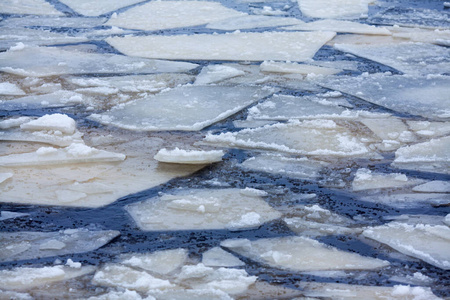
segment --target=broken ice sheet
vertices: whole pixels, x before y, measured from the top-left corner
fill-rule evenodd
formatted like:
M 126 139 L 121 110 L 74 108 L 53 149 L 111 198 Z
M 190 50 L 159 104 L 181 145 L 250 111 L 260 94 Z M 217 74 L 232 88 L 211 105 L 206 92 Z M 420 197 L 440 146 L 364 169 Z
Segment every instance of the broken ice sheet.
M 172 194 L 167 194 L 134 204 L 130 205 L 126 208 L 141 229 L 149 231 L 172 230 L 198 230 L 219 229 L 242 230 L 257 228 L 266 222 L 279 218 L 281 214 L 269 206 L 260 196 L 264 192 L 251 189 L 199 189 L 197 190 L 182 190 Z
M 353 191 L 357 191 L 373 189 L 394 188 L 398 188 L 413 185 L 420 184 L 423 180 L 408 178 L 405 174 L 397 173 L 387 173 L 373 172 L 368 169 L 362 168 L 357 170 L 354 179 L 352 183 L 352 187 Z
M 338 50 L 346 52 L 369 59 L 374 61 L 391 67 L 406 74 L 417 75 L 442 74 L 450 72 L 450 49 L 432 44 L 416 43 L 399 43 L 395 44 L 375 44 L 371 45 L 357 44 L 335 44 L 334 47 Z
M 388 29 L 355 22 L 336 20 L 327 19 L 292 26 L 281 28 L 287 30 L 315 31 L 333 31 L 343 33 L 354 33 L 358 34 L 379 35 L 391 35 L 391 33 Z
M 335 32 L 265 32 L 261 33 L 253 32 L 247 33 L 236 32 L 225 34 L 206 34 L 163 36 L 159 35 L 139 36 L 113 37 L 105 39 L 109 44 L 126 55 L 152 58 L 186 60 L 212 60 L 251 61 L 277 60 L 286 61 L 304 61 L 312 58 L 321 47 L 335 36 Z
M 121 55 L 111 54 L 87 53 L 76 51 L 63 50 L 59 48 L 49 47 L 25 47 L 24 49 L 0 53 L 0 70 L 4 72 L 26 77 L 26 76 L 41 77 L 68 74 L 95 74 L 128 73 L 150 73 L 173 72 L 185 72 L 195 68 L 198 65 L 189 63 L 164 61 L 133 58 Z
M 218 21 L 211 22 L 205 27 L 210 29 L 227 30 L 231 31 L 236 30 L 248 29 L 270 27 L 275 27 L 293 25 L 303 24 L 304 22 L 300 20 L 295 18 L 281 17 L 275 17 L 260 15 L 245 15 Z
M 364 236 L 377 241 L 381 243 L 386 244 L 396 250 L 410 256 L 418 258 L 441 269 L 450 270 L 450 227 L 443 225 L 431 225 L 423 224 L 411 225 L 403 223 L 393 222 L 380 226 L 367 228 L 363 233 Z
M 119 257 L 121 265 L 122 264 L 130 267 L 142 269 L 156 274 L 162 275 L 166 275 L 173 272 L 178 269 L 187 262 L 188 258 L 188 250 L 180 248 L 179 249 L 175 249 L 156 251 L 152 253 L 134 253 L 124 254 Z
M 255 261 L 274 267 L 296 271 L 343 270 L 367 270 L 383 268 L 389 265 L 389 262 L 369 257 L 362 256 L 358 254 L 342 251 L 309 238 L 303 237 L 292 236 L 288 237 L 268 238 L 251 241 L 247 239 L 233 239 L 222 241 L 221 246 Z
M 371 152 L 361 140 L 362 138 L 347 128 L 337 124 L 331 120 L 313 120 L 311 121 L 294 121 L 284 124 L 267 125 L 263 127 L 252 129 L 245 129 L 238 132 L 228 132 L 217 135 L 209 134 L 204 138 L 204 143 L 208 145 L 278 151 L 293 154 L 320 156 L 328 156 L 347 157 L 351 156 L 364 157 L 376 157 L 377 155 Z
M 84 0 L 59 0 L 63 3 L 71 8 L 78 13 L 87 16 L 97 16 L 128 6 L 144 1 L 142 0 L 98 0 L 94 1 Z
M 120 234 L 120 232 L 111 230 L 107 231 L 92 231 L 85 229 L 68 229 L 57 232 L 4 232 L 0 233 L 0 261 L 13 261 L 55 256 L 77 253 L 82 253 L 92 251 L 101 247 L 109 242 Z
M 319 85 L 351 95 L 398 112 L 419 115 L 427 118 L 440 120 L 445 119 L 450 117 L 450 99 L 448 96 L 450 93 L 450 78 L 447 76 L 430 76 L 426 77 L 401 75 L 371 74 L 364 74 L 356 77 L 342 76 L 328 77 L 315 81 Z
M 55 9 L 51 4 L 44 0 L 23 0 L 19 1 L 15 0 L 2 0 L 0 3 L 0 13 L 7 14 L 25 14 L 42 15 L 63 16 L 64 14 Z
M 392 25 L 400 25 L 412 27 L 433 28 L 450 28 L 450 15 L 448 12 L 421 8 L 399 7 L 390 7 L 370 17 L 367 21 L 373 24 Z
M 236 267 L 246 265 L 241 260 L 232 254 L 224 250 L 219 247 L 214 247 L 203 253 L 202 258 L 202 262 L 205 266 L 216 267 Z
M 194 85 L 204 85 L 219 82 L 225 79 L 231 78 L 239 76 L 242 76 L 246 74 L 244 71 L 237 69 L 231 66 L 223 65 L 209 65 L 204 67 L 199 74 L 196 79 Z
M 429 43 L 441 45 L 442 41 L 446 41 L 450 40 L 450 30 L 428 29 L 412 28 L 396 26 L 387 27 L 392 33 L 393 37 L 397 38 L 406 39 L 414 42 Z
M 18 96 L 25 95 L 25 92 L 21 89 L 16 84 L 8 82 L 1 82 L 0 85 L 0 95 L 7 95 Z
M 187 27 L 205 24 L 210 22 L 219 21 L 229 18 L 243 16 L 247 14 L 226 7 L 217 2 L 197 1 L 152 1 L 145 4 L 137 6 L 117 15 L 110 17 L 112 18 L 105 24 L 124 28 L 146 30 L 160 30 L 172 28 Z
M 156 95 L 141 99 L 116 107 L 109 111 L 102 114 L 92 114 L 89 119 L 97 121 L 103 124 L 116 126 L 122 128 L 132 130 L 162 131 L 167 130 L 197 131 L 226 118 L 232 115 L 260 99 L 272 94 L 274 90 L 270 88 L 248 87 L 213 86 L 185 86 L 164 92 Z
M 372 1 L 369 0 L 297 0 L 301 11 L 303 15 L 313 18 L 336 19 L 354 19 L 359 18 L 368 13 L 368 3 Z
M 201 150 L 185 150 L 177 148 L 170 150 L 163 148 L 153 157 L 160 162 L 170 163 L 187 164 L 208 164 L 221 161 L 224 154 L 224 152 L 220 150 L 213 150 L 209 151 Z
M 84 266 L 80 268 L 73 268 L 71 267 L 58 265 L 56 266 L 35 268 L 27 267 L 20 267 L 9 270 L 0 270 L 0 289 L 5 290 L 13 290 L 22 291 L 37 287 L 43 287 L 50 283 L 72 279 L 91 273 L 95 272 L 95 267 L 91 266 Z

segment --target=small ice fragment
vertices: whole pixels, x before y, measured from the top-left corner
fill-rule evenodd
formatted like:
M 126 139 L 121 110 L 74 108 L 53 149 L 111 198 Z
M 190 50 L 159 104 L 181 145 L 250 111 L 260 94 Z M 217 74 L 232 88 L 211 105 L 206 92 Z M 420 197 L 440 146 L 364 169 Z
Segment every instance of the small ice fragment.
M 170 150 L 162 148 L 153 158 L 161 162 L 169 163 L 188 164 L 207 164 L 221 161 L 224 154 L 223 150 L 213 150 L 209 151 L 197 150 L 184 150 L 177 148 Z

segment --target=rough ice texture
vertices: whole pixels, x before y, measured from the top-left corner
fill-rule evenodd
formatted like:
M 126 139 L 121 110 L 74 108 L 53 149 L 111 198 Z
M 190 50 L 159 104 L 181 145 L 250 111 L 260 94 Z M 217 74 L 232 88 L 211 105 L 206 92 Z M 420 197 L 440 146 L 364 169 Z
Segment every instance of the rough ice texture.
M 98 16 L 106 13 L 111 12 L 120 8 L 135 4 L 144 1 L 142 0 L 98 0 L 94 1 L 86 0 L 60 0 L 60 2 L 64 3 L 75 11 L 83 15 L 88 16 Z
M 435 76 L 425 77 L 417 76 L 374 74 L 370 75 L 366 74 L 358 77 L 348 77 L 340 76 L 324 78 L 317 81 L 318 84 L 328 88 L 340 91 L 398 112 L 419 115 L 427 118 L 440 120 L 450 118 L 450 100 L 448 96 L 450 93 L 450 78 L 447 76 Z
M 259 149 L 284 152 L 294 154 L 298 154 L 320 156 L 335 156 L 340 157 L 361 156 L 365 157 L 371 155 L 370 151 L 362 141 L 347 128 L 337 125 L 334 121 L 328 120 L 315 120 L 313 121 L 293 122 L 285 124 L 268 125 L 263 127 L 252 129 L 245 129 L 241 131 L 233 133 L 229 132 L 216 135 L 209 134 L 204 138 L 204 143 L 220 146 L 243 148 Z
M 382 243 L 386 244 L 396 250 L 410 256 L 418 258 L 441 269 L 450 270 L 450 230 L 449 226 L 420 224 L 414 225 L 394 222 L 381 226 L 367 228 L 362 235 Z
M 64 14 L 55 9 L 51 4 L 44 0 L 23 0 L 19 1 L 15 0 L 2 0 L 0 3 L 0 13 L 9 14 L 25 14 L 42 15 L 63 16 Z
M 339 270 L 366 270 L 383 268 L 389 265 L 389 262 L 378 259 L 362 256 L 358 254 L 342 251 L 324 244 L 312 239 L 304 237 L 291 236 L 289 237 L 269 238 L 256 240 L 252 241 L 245 239 L 226 240 L 221 243 L 221 246 L 254 260 L 273 267 L 297 271 Z
M 160 197 L 156 197 L 143 202 L 129 205 L 127 210 L 142 230 L 152 231 L 167 230 L 200 230 L 219 229 L 242 230 L 256 228 L 266 222 L 279 218 L 281 214 L 272 208 L 258 195 L 246 195 L 245 190 L 233 189 L 201 189 L 197 190 L 183 190 L 174 194 L 166 194 Z
M 75 229 L 56 232 L 6 232 L 0 233 L 0 261 L 10 261 L 23 260 L 54 256 L 78 253 L 82 253 L 91 251 L 101 247 L 119 235 L 119 231 L 91 231 L 84 229 Z
M 18 96 L 25 95 L 25 92 L 21 89 L 15 84 L 8 82 L 0 82 L 0 95 L 9 95 Z
M 202 258 L 202 262 L 205 266 L 214 267 L 234 267 L 243 266 L 246 264 L 235 256 L 219 247 L 214 247 L 203 253 Z
M 188 250 L 179 248 L 181 249 L 177 249 L 158 251 L 151 253 L 137 253 L 125 254 L 120 256 L 121 264 L 131 267 L 138 268 L 154 273 L 162 275 L 166 275 L 173 272 L 178 269 L 185 264 L 188 259 Z
M 158 153 L 153 157 L 158 161 L 167 163 L 190 164 L 207 164 L 221 161 L 224 154 L 224 152 L 220 150 L 213 150 L 209 151 L 199 150 L 185 150 L 177 148 L 172 150 L 168 150 L 164 148 L 158 151 Z
M 432 28 L 438 28 L 440 27 L 448 29 L 450 26 L 450 14 L 446 11 L 441 11 L 433 9 L 402 7 L 390 7 L 370 17 L 368 21 L 373 24 L 394 25 L 400 25 L 413 27 Z
M 323 75 L 330 75 L 337 74 L 343 70 L 333 68 L 329 68 L 304 64 L 288 63 L 269 61 L 265 61 L 259 66 L 262 72 L 282 73 L 293 74 L 302 74 L 306 75 L 310 74 Z
M 368 14 L 368 2 L 370 1 L 364 0 L 297 0 L 302 14 L 308 17 L 314 18 L 337 19 L 359 18 L 363 15 Z
M 235 17 L 244 16 L 247 14 L 225 7 L 217 2 L 193 1 L 152 1 L 147 3 L 130 9 L 110 19 L 106 24 L 123 28 L 147 30 L 159 30 L 182 27 L 187 27 L 206 24 L 206 23 L 220 21 L 225 19 Z
M 277 17 L 258 15 L 246 15 L 244 16 L 240 16 L 218 21 L 211 22 L 205 27 L 210 29 L 227 30 L 229 31 L 234 30 L 251 29 L 255 28 L 276 27 L 282 26 L 297 25 L 305 23 L 300 20 L 295 18 L 281 17 Z
M 435 193 L 450 193 L 450 182 L 446 181 L 445 181 L 435 180 L 437 181 L 432 181 L 413 187 L 412 191 L 416 192 Z
M 327 19 L 325 20 L 321 20 L 308 23 L 305 23 L 293 26 L 285 27 L 282 29 L 289 30 L 316 31 L 333 31 L 343 33 L 365 34 L 372 35 L 390 35 L 392 34 L 388 29 L 355 22 L 347 21 L 335 20 Z
M 172 72 L 185 72 L 198 66 L 196 64 L 142 59 L 133 58 L 121 55 L 92 53 L 85 53 L 78 51 L 72 51 L 55 48 L 35 47 L 27 47 L 19 51 L 11 51 L 0 53 L 0 70 L 4 72 L 26 77 L 26 76 L 41 77 L 68 74 L 100 74 L 123 73 L 149 73 Z
M 214 123 L 224 119 L 232 115 L 258 100 L 271 94 L 273 89 L 262 89 L 258 87 L 236 87 L 214 86 L 184 86 L 153 96 L 138 100 L 122 105 L 102 114 L 95 114 L 88 117 L 103 124 L 112 125 L 131 130 L 142 130 L 153 131 L 172 130 L 195 131 L 200 130 Z
M 88 100 L 80 94 L 71 91 L 61 90 L 56 91 L 48 94 L 40 95 L 31 95 L 1 102 L 0 103 L 0 107 L 2 110 L 6 110 L 10 111 L 24 109 L 38 109 L 48 107 L 61 107 L 70 106 L 82 103 L 88 102 Z
M 235 33 L 211 35 L 207 34 L 164 36 L 163 35 L 114 37 L 106 39 L 108 43 L 126 55 L 152 58 L 188 60 L 210 60 L 253 61 L 276 60 L 304 61 L 311 58 L 324 44 L 335 36 L 335 32 L 280 32 L 246 33 L 235 32 Z
M 237 69 L 230 66 L 222 65 L 209 65 L 204 67 L 200 73 L 197 77 L 194 84 L 197 85 L 204 85 L 219 82 L 225 79 L 231 78 L 239 76 L 245 75 L 245 72 Z
M 421 180 L 409 179 L 406 175 L 399 173 L 387 173 L 389 174 L 374 172 L 370 171 L 369 169 L 361 168 L 356 173 L 354 179 L 352 183 L 352 187 L 353 191 L 357 191 L 373 189 L 388 188 L 394 188 L 417 184 L 421 182 Z
M 416 43 L 400 43 L 396 44 L 375 44 L 371 45 L 357 44 L 335 44 L 334 47 L 338 50 L 351 53 L 358 56 L 366 58 L 391 67 L 406 74 L 417 75 L 442 74 L 450 72 L 450 49 L 432 44 Z

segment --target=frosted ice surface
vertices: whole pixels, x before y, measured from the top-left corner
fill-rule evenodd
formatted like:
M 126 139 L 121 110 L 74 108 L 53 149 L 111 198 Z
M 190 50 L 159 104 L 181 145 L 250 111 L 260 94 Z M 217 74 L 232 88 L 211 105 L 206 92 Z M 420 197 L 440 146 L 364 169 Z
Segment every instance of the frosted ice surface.
M 185 264 L 188 259 L 188 250 L 179 248 L 181 249 L 164 250 L 151 253 L 139 253 L 125 254 L 120 256 L 121 264 L 131 267 L 138 268 L 157 274 L 164 275 L 171 273 Z
M 353 191 L 357 191 L 373 189 L 392 188 L 401 187 L 418 184 L 424 181 L 409 178 L 405 175 L 400 173 L 385 173 L 373 172 L 368 169 L 360 168 L 356 173 L 352 183 L 352 187 Z
M 33 132 L 29 131 L 9 130 L 7 131 L 0 131 L 0 141 L 16 141 L 35 142 L 49 144 L 59 146 L 68 146 L 74 143 L 78 143 L 82 142 L 82 135 L 78 130 L 73 134 L 65 135 L 60 132 L 51 130 L 49 131 L 35 131 Z
M 4 27 L 8 27 L 12 28 L 37 26 L 38 27 L 42 26 L 49 27 L 59 27 L 86 28 L 90 28 L 100 26 L 108 19 L 104 18 L 97 18 L 75 17 L 76 16 L 67 17 L 59 16 L 61 17 L 41 16 L 22 16 L 20 17 L 11 17 L 7 19 L 2 21 L 1 24 Z
M 278 60 L 303 61 L 307 59 L 311 59 L 314 55 L 324 44 L 335 36 L 335 32 L 281 32 L 245 33 L 236 32 L 227 34 L 217 34 L 211 35 L 207 34 L 164 36 L 159 35 L 143 36 L 132 36 L 107 38 L 106 41 L 112 46 L 127 55 L 151 58 L 189 60 L 210 60 L 253 61 Z
M 281 214 L 269 206 L 258 194 L 252 195 L 245 194 L 245 190 L 233 189 L 200 189 L 198 190 L 185 190 L 172 194 L 167 194 L 134 204 L 128 205 L 127 210 L 142 230 L 152 231 L 167 230 L 198 230 L 221 229 L 240 230 L 257 228 L 266 222 L 279 218 Z
M 363 57 L 394 68 L 406 74 L 417 75 L 441 74 L 450 72 L 450 49 L 432 44 L 416 43 L 400 43 L 396 44 L 375 44 L 371 45 L 355 44 L 335 44 L 334 47 L 338 50 L 351 53 L 355 55 Z
M 264 61 L 260 66 L 261 72 L 283 73 L 287 73 L 302 74 L 306 75 L 310 74 L 325 75 L 330 75 L 337 74 L 343 70 L 333 68 L 329 68 L 304 64 L 288 63 L 277 62 L 271 61 Z
M 297 0 L 302 14 L 308 17 L 315 18 L 337 19 L 344 18 L 346 19 L 351 18 L 359 18 L 363 15 L 368 14 L 368 3 L 371 1 L 365 0 Z
M 281 17 L 275 17 L 259 15 L 244 15 L 246 16 L 241 16 L 227 19 L 219 21 L 210 22 L 206 27 L 206 28 L 222 30 L 237 30 L 258 28 L 286 26 L 303 24 L 304 22 L 300 20 L 295 18 Z
M 388 29 L 360 23 L 348 21 L 335 20 L 329 19 L 325 19 L 293 26 L 287 27 L 282 28 L 286 30 L 323 31 L 333 31 L 343 33 L 368 34 L 369 35 L 391 35 L 391 33 Z
M 150 73 L 173 72 L 185 72 L 198 66 L 196 64 L 142 59 L 133 58 L 121 55 L 92 53 L 85 53 L 77 51 L 69 51 L 56 48 L 36 47 L 27 47 L 21 50 L 0 53 L 0 70 L 4 72 L 10 73 L 21 76 L 43 77 L 48 76 L 68 74 L 94 74 L 127 73 Z
M 98 0 L 94 1 L 86 0 L 60 0 L 60 2 L 64 3 L 75 11 L 83 15 L 88 16 L 98 16 L 106 13 L 111 12 L 120 8 L 135 4 L 144 1 L 142 0 Z
M 426 205 L 445 206 L 450 204 L 450 195 L 439 193 L 402 193 L 398 194 L 377 195 L 369 196 L 365 196 L 358 199 L 369 202 L 378 203 L 393 207 L 400 208 L 414 208 Z
M 414 225 L 410 225 L 402 223 L 393 222 L 385 225 L 367 228 L 362 234 L 381 243 L 386 244 L 396 250 L 410 256 L 418 258 L 441 269 L 450 270 L 450 230 L 449 226 L 420 224 Z
M 10 100 L 6 100 L 0 103 L 0 108 L 6 110 L 34 109 L 38 108 L 49 107 L 62 107 L 69 106 L 81 103 L 88 103 L 89 100 L 82 96 L 81 94 L 70 91 L 62 90 L 57 91 L 49 94 L 39 95 L 31 95 Z
M 240 165 L 242 168 L 274 174 L 281 174 L 289 177 L 307 180 L 316 179 L 320 177 L 320 172 L 327 164 L 327 163 L 315 160 L 304 158 L 294 158 L 281 155 L 273 155 L 267 154 L 249 158 Z
M 243 266 L 246 264 L 235 256 L 219 247 L 214 247 L 203 253 L 202 258 L 202 262 L 205 266 L 216 267 L 232 267 Z
M 368 21 L 373 24 L 396 25 L 401 25 L 413 27 L 434 28 L 450 28 L 450 16 L 449 12 L 430 9 L 402 7 L 390 7 L 370 17 Z
M 152 1 L 145 4 L 137 6 L 115 16 L 110 18 L 106 25 L 118 26 L 123 28 L 147 30 L 160 30 L 172 28 L 195 26 L 234 17 L 243 16 L 247 14 L 226 7 L 217 2 L 197 1 Z
M 398 112 L 419 115 L 427 118 L 436 119 L 445 119 L 450 117 L 450 100 L 448 96 L 450 93 L 450 79 L 446 76 L 416 77 L 416 76 L 375 74 L 371 75 L 366 75 L 355 77 L 350 77 L 340 76 L 324 78 L 317 81 L 317 84 L 352 95 L 367 101 L 387 108 Z
M 200 73 L 197 77 L 194 84 L 199 85 L 205 85 L 222 81 L 222 80 L 239 76 L 245 75 L 245 72 L 230 66 L 224 65 L 209 65 L 204 67 Z
M 297 271 L 336 270 L 366 270 L 383 268 L 389 265 L 389 262 L 369 257 L 362 256 L 358 254 L 342 251 L 309 238 L 303 237 L 293 236 L 289 237 L 268 238 L 251 241 L 246 239 L 234 239 L 222 241 L 221 246 L 231 250 L 252 260 L 278 268 Z
M 44 0 L 23 0 L 19 1 L 15 0 L 2 0 L 0 3 L 0 13 L 7 14 L 25 14 L 42 15 L 63 16 L 64 14 L 55 9 L 51 4 Z
M 105 231 L 91 231 L 84 229 L 73 229 L 56 232 L 4 232 L 0 233 L 0 261 L 11 261 L 33 259 L 37 258 L 64 255 L 68 254 L 89 252 L 101 247 L 119 235 L 121 233 L 113 230 Z
M 450 182 L 446 181 L 434 180 L 436 181 L 432 181 L 413 187 L 412 191 L 416 192 L 433 193 L 450 193 Z
M 144 130 L 153 131 L 172 130 L 195 131 L 200 130 L 212 124 L 228 117 L 260 99 L 272 94 L 274 90 L 255 87 L 203 86 L 185 86 L 145 98 L 134 101 L 114 108 L 102 114 L 95 114 L 88 117 L 103 124 L 112 125 L 131 130 Z
M 252 129 L 247 129 L 237 132 L 229 132 L 216 135 L 209 134 L 205 137 L 204 143 L 219 146 L 258 149 L 284 152 L 294 154 L 336 156 L 341 157 L 356 156 L 365 157 L 373 155 L 359 137 L 345 127 L 338 125 L 333 120 L 314 120 L 299 122 L 297 121 L 284 124 L 267 125 L 263 127 Z
M 187 164 L 208 164 L 221 161 L 224 154 L 224 152 L 220 150 L 213 150 L 209 151 L 199 150 L 185 150 L 177 148 L 170 150 L 163 148 L 153 157 L 160 162 L 170 163 Z

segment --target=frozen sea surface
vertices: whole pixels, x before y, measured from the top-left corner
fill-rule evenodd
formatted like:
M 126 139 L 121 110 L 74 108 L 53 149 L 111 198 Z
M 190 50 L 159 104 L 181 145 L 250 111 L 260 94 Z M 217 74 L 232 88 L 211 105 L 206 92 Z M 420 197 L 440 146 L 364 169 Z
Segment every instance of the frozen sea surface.
M 449 6 L 440 0 L 295 0 L 150 1 L 146 0 L 2 0 L 0 10 L 0 299 L 367 299 L 449 299 L 450 199 L 450 92 L 449 51 L 450 37 Z

